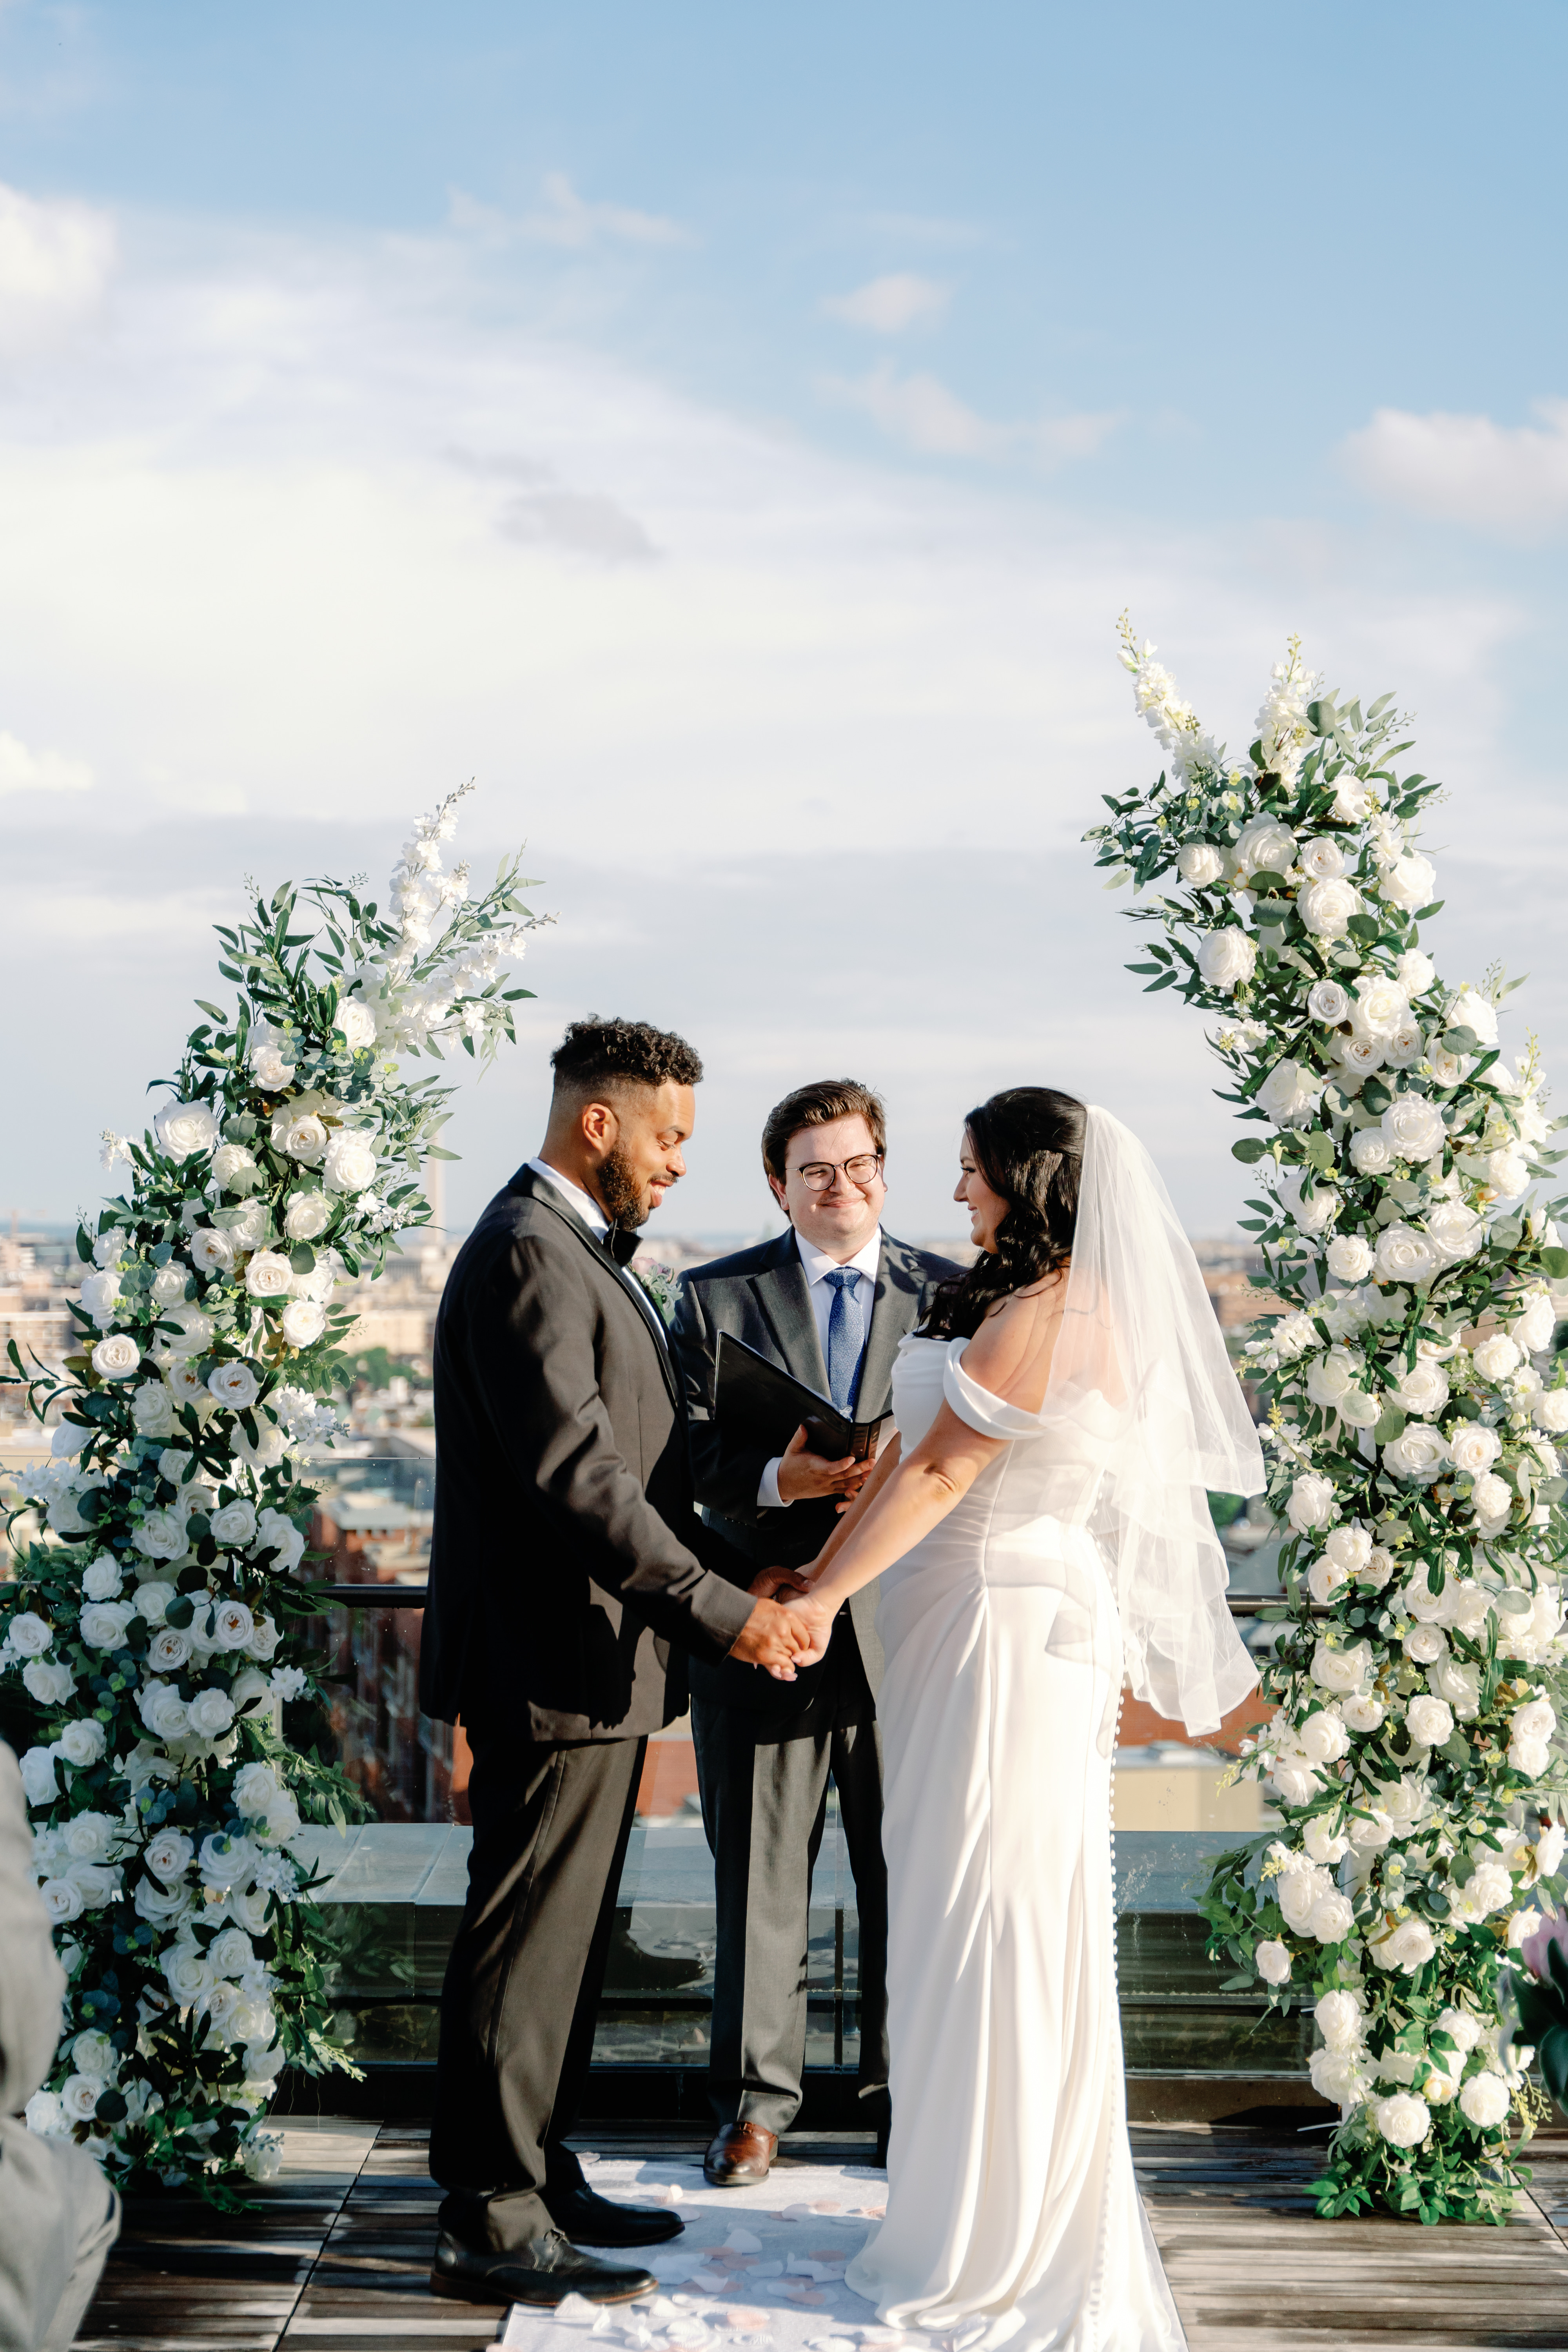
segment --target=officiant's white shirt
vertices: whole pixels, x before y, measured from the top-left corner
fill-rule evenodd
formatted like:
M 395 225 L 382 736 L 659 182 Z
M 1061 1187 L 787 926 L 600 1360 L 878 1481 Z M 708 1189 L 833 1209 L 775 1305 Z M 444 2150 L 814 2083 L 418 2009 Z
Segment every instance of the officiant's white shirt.
M 527 1168 L 559 1190 L 597 1238 L 603 1239 L 610 1230 L 608 1221 L 598 1202 L 587 1192 L 542 1159 L 533 1158 L 526 1163 Z M 664 1347 L 669 1345 L 663 1320 L 647 1291 L 626 1268 L 617 1266 L 616 1270 L 645 1311 Z
M 835 1288 L 826 1277 L 841 1265 L 859 1271 L 864 1278 L 856 1294 L 864 1309 L 862 1352 L 868 1335 L 883 1237 L 879 1224 L 870 1240 L 854 1256 L 846 1261 L 837 1260 L 808 1242 L 795 1230 L 795 1240 L 801 1264 L 805 1275 L 824 1364 L 827 1362 L 829 1321 Z M 760 1479 L 757 1500 L 762 1507 L 789 1507 L 778 1488 L 777 1477 L 782 1457 L 775 1457 L 766 1465 Z

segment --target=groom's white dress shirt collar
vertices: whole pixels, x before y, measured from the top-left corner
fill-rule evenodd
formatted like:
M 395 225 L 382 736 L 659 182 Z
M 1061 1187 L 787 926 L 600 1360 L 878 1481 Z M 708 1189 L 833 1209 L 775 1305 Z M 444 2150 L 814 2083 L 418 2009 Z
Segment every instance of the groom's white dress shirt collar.
M 796 1229 L 795 1238 L 799 1259 L 805 1276 L 824 1363 L 827 1359 L 829 1320 L 836 1286 L 830 1285 L 826 1277 L 842 1264 L 859 1272 L 863 1278 L 855 1294 L 865 1317 L 863 1328 L 868 1339 L 871 1309 L 879 1267 L 883 1234 L 879 1225 L 868 1242 L 850 1260 L 840 1262 L 805 1239 Z M 766 1463 L 759 1482 L 758 1503 L 762 1508 L 788 1507 L 778 1488 L 779 1456 Z
M 596 1238 L 603 1240 L 609 1233 L 609 1223 L 599 1203 L 588 1192 L 545 1160 L 537 1157 L 525 1163 L 528 1169 L 558 1189 Z M 662 1345 L 668 1345 L 661 1317 L 649 1296 L 628 1269 L 616 1267 L 617 1272 L 638 1301 L 658 1333 Z

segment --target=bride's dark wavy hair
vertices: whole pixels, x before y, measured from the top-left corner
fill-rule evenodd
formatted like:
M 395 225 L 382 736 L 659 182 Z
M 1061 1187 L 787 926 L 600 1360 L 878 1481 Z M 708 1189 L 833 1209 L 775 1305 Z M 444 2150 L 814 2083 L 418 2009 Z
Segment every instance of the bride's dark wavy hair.
M 1022 1087 L 1003 1090 L 972 1111 L 964 1121 L 968 1142 L 987 1184 L 1009 1202 L 997 1229 L 995 1252 L 984 1254 L 960 1276 L 942 1284 L 936 1292 L 921 1336 L 932 1338 L 972 1337 L 995 1303 L 1061 1269 L 1069 1259 L 1076 1228 L 1087 1113 L 1081 1101 L 1049 1087 Z

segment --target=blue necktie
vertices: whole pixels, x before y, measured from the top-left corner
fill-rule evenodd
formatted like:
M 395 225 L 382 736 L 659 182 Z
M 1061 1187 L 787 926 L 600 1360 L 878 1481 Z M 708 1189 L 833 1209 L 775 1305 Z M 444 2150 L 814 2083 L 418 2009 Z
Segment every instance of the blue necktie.
M 834 1289 L 828 1322 L 827 1369 L 831 1402 L 841 1413 L 851 1417 L 865 1332 L 864 1309 L 857 1296 L 860 1276 L 859 1269 L 839 1267 L 829 1271 L 824 1278 Z

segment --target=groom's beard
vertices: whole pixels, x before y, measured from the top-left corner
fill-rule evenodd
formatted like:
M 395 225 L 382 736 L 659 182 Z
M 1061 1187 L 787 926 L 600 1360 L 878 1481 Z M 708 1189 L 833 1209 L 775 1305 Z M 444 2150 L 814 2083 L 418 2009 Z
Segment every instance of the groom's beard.
M 626 1147 L 618 1145 L 612 1148 L 598 1170 L 600 1201 L 612 1226 L 630 1230 L 639 1229 L 652 1212 L 651 1193 L 639 1178 Z

